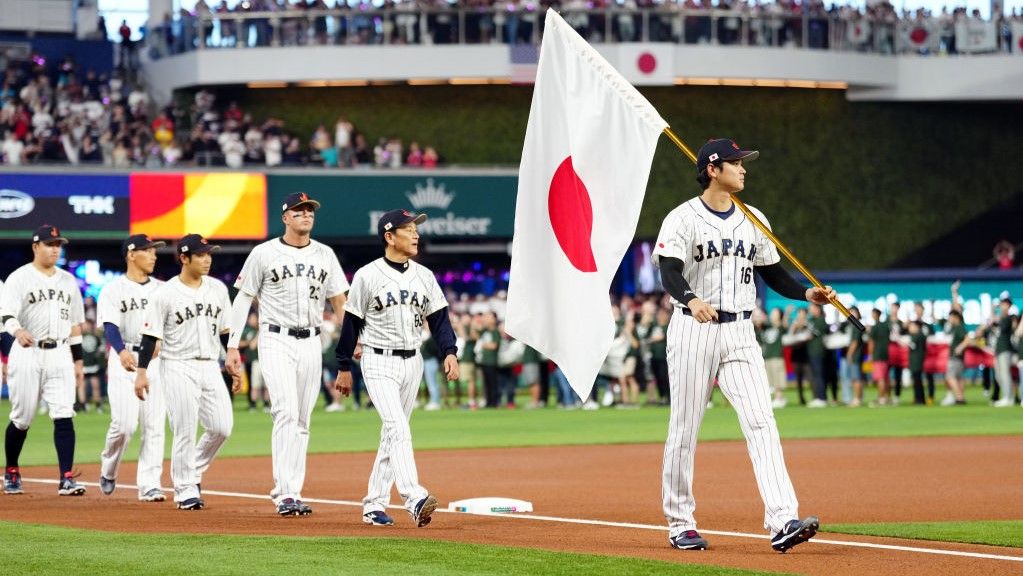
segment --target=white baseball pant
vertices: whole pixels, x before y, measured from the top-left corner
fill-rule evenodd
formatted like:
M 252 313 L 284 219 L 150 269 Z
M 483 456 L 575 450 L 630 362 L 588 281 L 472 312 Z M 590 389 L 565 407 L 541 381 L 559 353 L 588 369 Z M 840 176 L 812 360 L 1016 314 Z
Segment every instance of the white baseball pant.
M 168 414 L 173 435 L 171 463 L 171 477 L 175 492 L 175 503 L 199 496 L 198 485 L 219 449 L 230 435 L 233 427 L 233 414 L 229 395 L 216 360 L 171 360 L 163 358 L 160 367 L 160 376 L 163 381 Z M 196 428 L 201 422 L 204 431 L 197 444 L 195 440 Z
M 136 395 L 134 385 L 136 373 L 126 371 L 122 366 L 118 354 L 111 349 L 107 363 L 108 393 L 111 415 L 111 422 L 107 432 L 106 443 L 101 455 L 101 476 L 116 480 L 123 455 L 136 429 L 141 428 L 136 480 L 140 497 L 153 489 L 161 489 L 165 438 L 165 425 L 167 411 L 159 358 L 152 360 L 147 371 L 149 378 L 149 391 L 145 402 L 140 401 Z
M 41 398 L 48 407 L 50 419 L 73 418 L 76 389 L 74 366 L 69 347 L 66 343 L 52 349 L 41 349 L 36 346 L 24 347 L 15 342 L 10 352 L 8 368 L 8 384 L 11 406 L 10 419 L 19 430 L 27 430 L 32 423 Z
M 272 436 L 272 463 L 275 485 L 270 495 L 276 505 L 286 498 L 301 499 L 301 493 L 304 483 L 311 416 L 317 400 L 322 378 L 322 353 L 320 337 L 314 336 L 302 339 L 266 330 L 264 325 L 261 329 L 259 338 L 260 368 L 262 378 L 270 396 L 273 425 Z
M 421 354 L 405 359 L 394 356 L 385 356 L 366 350 L 362 358 L 361 366 L 368 394 L 382 421 L 380 444 L 368 484 L 368 492 L 363 501 L 364 513 L 375 511 L 384 511 L 390 502 L 392 486 L 395 484 L 407 510 L 412 512 L 416 504 L 428 495 L 428 491 L 419 484 L 417 469 L 414 458 L 409 421 L 423 374 L 423 360 Z
M 719 324 L 714 322 L 700 323 L 676 310 L 670 320 L 667 344 L 671 398 L 669 430 L 664 452 L 662 483 L 663 510 L 673 537 L 696 528 L 692 490 L 693 468 L 697 436 L 716 375 L 719 387 L 737 413 L 747 445 L 761 497 L 765 505 L 764 527 L 773 533 L 781 531 L 787 521 L 797 518 L 798 502 L 785 464 L 771 400 L 764 361 L 751 321 L 739 321 Z

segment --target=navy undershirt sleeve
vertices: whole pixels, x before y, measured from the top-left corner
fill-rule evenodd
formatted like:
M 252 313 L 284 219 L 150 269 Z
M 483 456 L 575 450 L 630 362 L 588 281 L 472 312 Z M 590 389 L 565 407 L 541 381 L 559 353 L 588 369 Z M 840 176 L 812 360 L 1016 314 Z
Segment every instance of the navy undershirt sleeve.
M 453 329 L 451 325 L 447 306 L 427 316 L 427 321 L 430 327 L 431 332 L 441 351 L 441 357 L 444 358 L 449 355 L 457 355 L 457 351 L 456 338 Z
M 105 339 L 116 352 L 119 353 L 123 351 L 125 347 L 122 336 L 117 325 L 110 322 L 104 322 L 104 331 Z
M 764 280 L 767 285 L 779 294 L 788 298 L 796 300 L 806 300 L 806 287 L 793 278 L 779 263 L 766 266 L 756 266 L 755 270 Z
M 335 357 L 337 361 L 339 371 L 346 372 L 351 371 L 352 358 L 360 335 L 365 323 L 364 319 L 350 313 L 345 313 L 341 331 L 340 337 L 335 349 Z

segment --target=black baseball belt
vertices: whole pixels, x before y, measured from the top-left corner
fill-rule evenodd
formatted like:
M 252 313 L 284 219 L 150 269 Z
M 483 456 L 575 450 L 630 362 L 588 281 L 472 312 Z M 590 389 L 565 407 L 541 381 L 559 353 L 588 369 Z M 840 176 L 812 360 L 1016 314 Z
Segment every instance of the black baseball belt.
M 314 328 L 303 328 L 299 329 L 295 328 L 283 328 L 277 325 L 268 324 L 268 330 L 273 333 L 284 333 L 289 336 L 299 339 L 303 339 L 308 338 L 313 335 L 320 335 L 322 330 L 318 327 Z
M 36 341 L 36 346 L 41 349 L 54 349 L 66 343 L 68 339 L 57 339 L 47 338 Z
M 381 355 L 398 357 L 406 359 L 416 356 L 417 350 L 384 349 L 372 347 L 368 349 L 377 354 Z
M 734 313 L 721 311 L 717 311 L 718 318 L 715 322 L 724 323 L 733 322 L 739 320 L 749 319 L 752 315 L 752 311 L 745 311 L 738 313 Z M 685 307 L 682 311 L 683 315 L 691 316 L 693 315 L 692 311 Z

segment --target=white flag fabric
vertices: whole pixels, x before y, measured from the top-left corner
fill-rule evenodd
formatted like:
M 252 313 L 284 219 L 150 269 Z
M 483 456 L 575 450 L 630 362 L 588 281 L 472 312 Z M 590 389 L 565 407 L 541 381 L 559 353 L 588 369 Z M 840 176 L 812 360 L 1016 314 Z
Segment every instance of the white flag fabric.
M 657 140 L 667 124 L 647 100 L 593 49 L 554 10 L 548 10 L 520 166 L 505 329 L 509 335 L 529 345 L 557 363 L 580 398 L 586 399 L 614 338 L 615 327 L 611 312 L 609 287 L 617 268 L 634 237 Z

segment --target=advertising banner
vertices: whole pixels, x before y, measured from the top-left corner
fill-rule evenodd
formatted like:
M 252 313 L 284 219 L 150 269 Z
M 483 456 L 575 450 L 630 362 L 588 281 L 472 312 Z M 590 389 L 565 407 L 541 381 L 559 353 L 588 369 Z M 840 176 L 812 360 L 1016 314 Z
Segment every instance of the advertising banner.
M 419 227 L 420 234 L 436 238 L 468 239 L 511 238 L 513 231 L 517 178 L 514 174 L 480 176 L 429 174 L 408 176 L 404 175 L 270 175 L 267 179 L 269 209 L 267 230 L 270 236 L 282 235 L 281 208 L 284 197 L 291 192 L 305 192 L 323 204 L 317 215 L 316 236 L 330 238 L 374 237 L 377 221 L 385 211 L 400 208 L 427 214 L 429 219 Z
M 0 178 L 0 238 L 28 238 L 30 232 L 42 224 L 57 225 L 72 241 L 76 238 L 121 238 L 127 233 L 129 220 L 129 179 L 127 175 L 34 174 L 1 173 Z
M 210 239 L 244 239 L 261 240 L 266 238 L 266 177 L 258 173 L 135 173 L 131 175 L 130 194 L 131 200 L 130 233 L 144 233 L 159 238 L 179 238 L 188 233 L 198 233 Z

